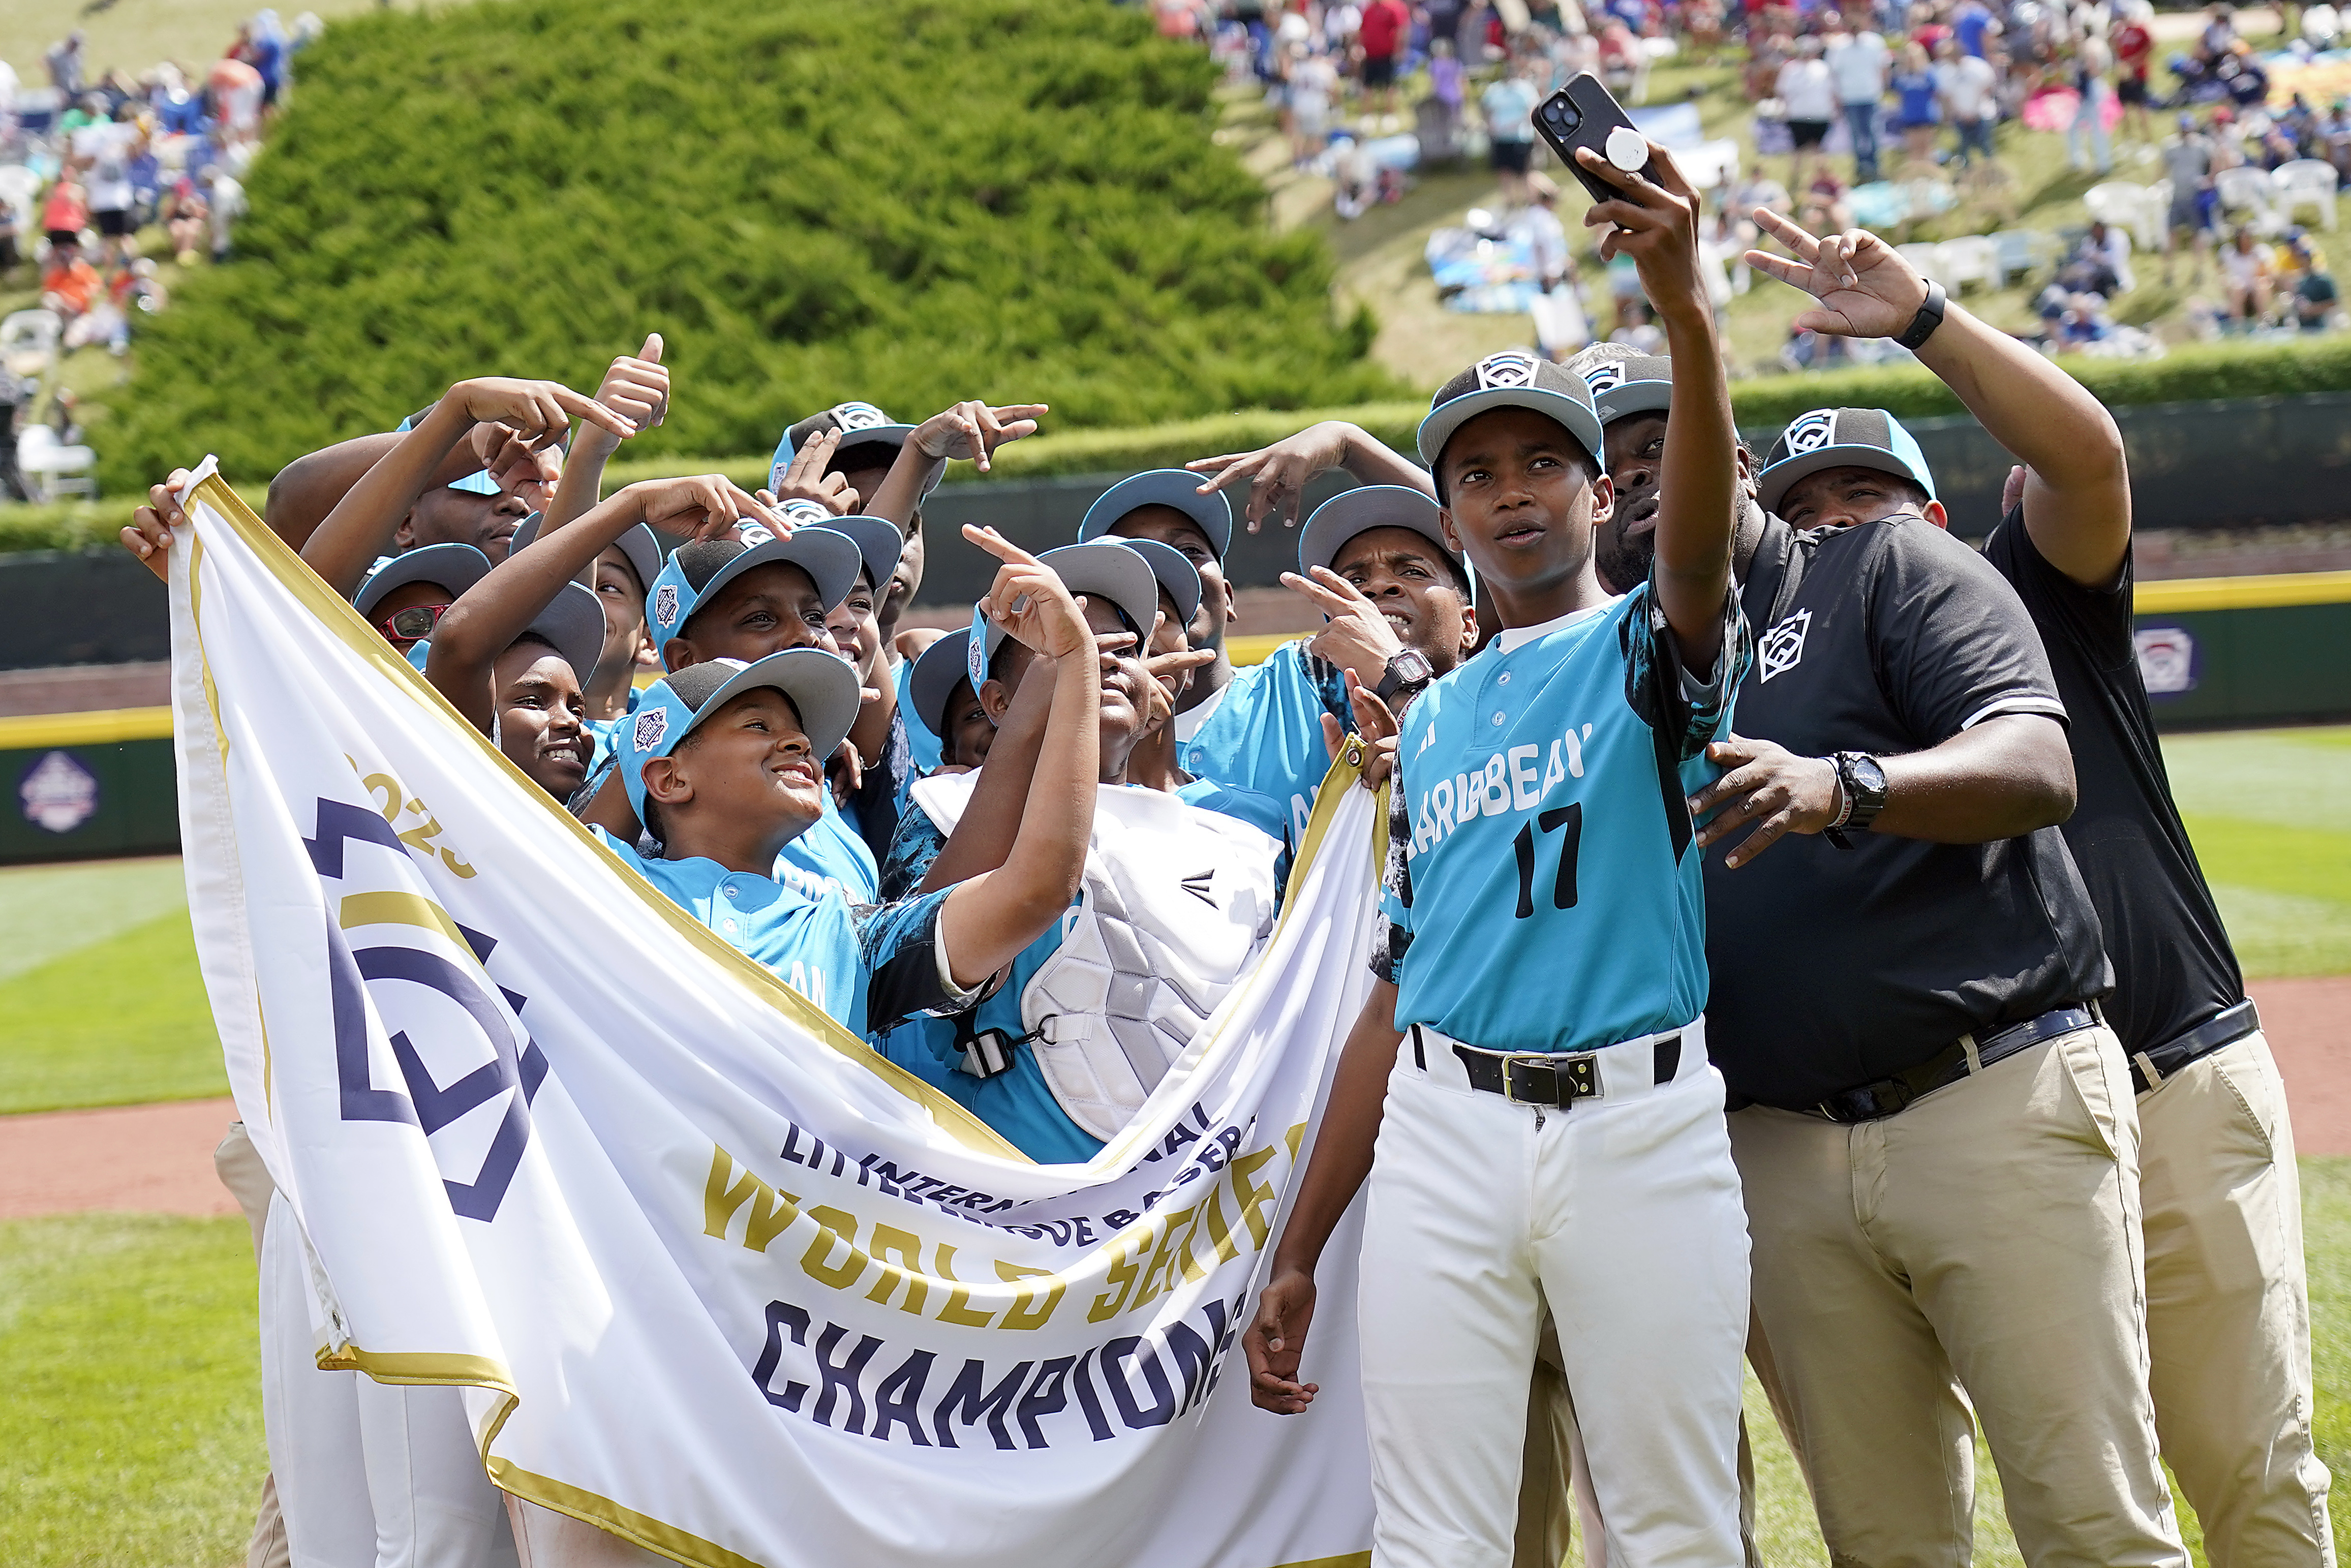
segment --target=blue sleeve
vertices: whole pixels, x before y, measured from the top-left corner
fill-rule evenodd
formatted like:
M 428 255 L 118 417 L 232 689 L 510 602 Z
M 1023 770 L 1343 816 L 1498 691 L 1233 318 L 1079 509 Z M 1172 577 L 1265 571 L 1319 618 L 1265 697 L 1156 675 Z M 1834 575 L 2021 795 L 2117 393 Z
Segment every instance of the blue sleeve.
M 881 897 L 887 902 L 907 898 L 921 883 L 945 846 L 946 836 L 927 814 L 918 807 L 910 805 L 900 820 L 898 829 L 881 868 L 879 881 Z
M 1369 964 L 1374 977 L 1392 985 L 1398 983 L 1405 957 L 1414 939 L 1410 855 L 1413 829 L 1410 814 L 1408 789 L 1400 767 L 1391 780 L 1388 822 L 1388 841 Z
M 1627 702 L 1656 736 L 1660 758 L 1676 765 L 1696 759 L 1728 727 L 1733 695 L 1752 658 L 1752 642 L 1734 581 L 1727 591 L 1721 612 L 1720 649 L 1712 673 L 1694 674 L 1685 669 L 1664 612 L 1656 601 L 1653 581 L 1635 590 L 1620 612 L 1619 635 L 1625 658 L 1625 688 Z
M 860 908 L 852 912 L 867 987 L 866 1025 L 869 1036 L 878 1036 L 917 1014 L 951 1011 L 968 1005 L 972 994 L 952 991 L 938 954 L 938 920 L 952 888 L 919 897 Z

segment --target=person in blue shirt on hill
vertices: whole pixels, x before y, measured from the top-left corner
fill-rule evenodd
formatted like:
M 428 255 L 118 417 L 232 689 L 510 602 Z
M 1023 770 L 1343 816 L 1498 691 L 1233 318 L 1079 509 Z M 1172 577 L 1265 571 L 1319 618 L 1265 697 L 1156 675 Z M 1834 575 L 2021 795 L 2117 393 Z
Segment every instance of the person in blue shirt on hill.
M 821 764 L 844 737 L 860 705 L 856 674 L 843 660 L 814 647 L 790 648 L 747 664 L 722 657 L 695 663 L 651 687 L 627 728 L 620 770 L 632 809 L 660 849 L 645 855 L 633 840 L 601 834 L 607 846 L 675 902 L 860 1037 L 924 1010 L 967 1006 L 984 984 L 1062 915 L 1076 886 L 1092 813 L 1092 777 L 1098 755 L 1099 694 L 1090 660 L 1093 641 L 1081 608 L 1050 569 L 988 532 L 967 531 L 1005 562 L 981 605 L 992 622 L 1054 664 L 1041 758 L 1030 774 L 1008 850 L 989 872 L 885 906 L 852 905 L 832 886 L 801 891 L 768 873 L 789 841 L 818 822 L 826 794 Z
M 1614 1560 L 1729 1565 L 1741 1561 L 1736 1450 L 1748 1313 L 1746 1221 L 1701 1013 L 1708 986 L 1698 858 L 1685 795 L 1701 781 L 1750 648 L 1730 578 L 1736 435 L 1698 246 L 1698 201 L 1664 149 L 1650 145 L 1661 183 L 1584 153 L 1583 165 L 1622 193 L 1591 208 L 1604 256 L 1631 255 L 1669 337 L 1675 385 L 1652 577 L 1613 599 L 1594 575 L 1594 533 L 1614 501 L 1597 411 L 1579 377 L 1525 353 L 1491 355 L 1440 389 L 1418 439 L 1437 481 L 1446 539 L 1468 559 L 1501 628 L 1490 644 L 1416 699 L 1396 741 L 1384 938 L 1374 957 L 1375 988 L 1347 1044 L 1306 1172 L 1245 1343 L 1256 1404 L 1285 1415 L 1306 1409 L 1319 1390 L 1299 1375 L 1321 1249 L 1368 1176 L 1358 1318 L 1375 1507 L 1373 1564 L 1496 1568 L 1511 1561 L 1528 1385 L 1542 1312 L 1552 1312 Z M 1365 696 L 1357 715 L 1374 729 L 1377 704 Z

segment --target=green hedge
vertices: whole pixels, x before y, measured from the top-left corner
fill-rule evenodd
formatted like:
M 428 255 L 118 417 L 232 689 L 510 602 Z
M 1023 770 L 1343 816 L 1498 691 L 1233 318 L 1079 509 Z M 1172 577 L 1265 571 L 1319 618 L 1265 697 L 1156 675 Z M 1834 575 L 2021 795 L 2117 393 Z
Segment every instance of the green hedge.
M 642 438 L 641 454 L 768 451 L 792 418 L 855 397 L 914 418 L 964 397 L 1050 402 L 1060 426 L 1135 426 L 1233 407 L 1315 408 L 1402 392 L 1368 357 L 1374 322 L 1334 314 L 1332 255 L 1320 231 L 1270 232 L 1262 187 L 1214 137 L 1217 70 L 1199 48 L 1155 37 L 1145 10 L 1084 0 L 713 0 L 655 8 L 640 0 L 507 0 L 340 20 L 304 57 L 302 91 L 252 172 L 235 264 L 193 274 L 142 340 L 135 379 L 110 402 L 101 476 L 119 492 L 210 445 L 231 475 L 257 475 L 355 431 L 386 428 L 465 375 L 525 373 L 591 388 L 611 356 L 662 330 L 678 386 L 670 423 Z
M 1266 444 L 1322 418 L 1355 423 L 1399 451 L 1411 452 L 1424 402 L 1393 401 L 1303 412 L 1245 411 L 1133 429 L 1057 432 L 1005 447 L 992 471 L 995 478 L 1015 479 L 1135 471 Z M 2201 345 L 2146 363 L 2073 359 L 2059 361 L 2110 406 L 2351 391 L 2351 335 L 2299 343 Z M 1962 413 L 1947 388 L 1928 372 L 1910 367 L 1753 379 L 1732 384 L 1734 413 L 1743 429 L 1769 428 L 1823 406 L 1878 406 L 1910 419 Z M 110 545 L 138 500 L 127 499 L 26 507 L 0 504 L 0 552 Z M 640 478 L 716 470 L 751 489 L 767 483 L 769 459 L 764 454 L 729 457 L 660 456 L 614 462 L 607 471 L 607 489 Z M 985 481 L 987 477 L 959 463 L 949 478 L 956 482 Z M 263 486 L 239 487 L 257 512 L 264 502 Z

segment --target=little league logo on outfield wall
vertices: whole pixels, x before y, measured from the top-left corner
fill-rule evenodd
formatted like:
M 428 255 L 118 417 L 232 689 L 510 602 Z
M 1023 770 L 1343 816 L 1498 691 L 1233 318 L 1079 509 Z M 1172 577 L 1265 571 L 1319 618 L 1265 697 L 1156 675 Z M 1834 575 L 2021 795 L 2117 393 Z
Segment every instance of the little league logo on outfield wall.
M 97 812 L 100 785 L 89 768 L 65 751 L 49 751 L 24 775 L 18 789 L 19 806 L 26 820 L 51 833 L 65 834 L 79 827 Z

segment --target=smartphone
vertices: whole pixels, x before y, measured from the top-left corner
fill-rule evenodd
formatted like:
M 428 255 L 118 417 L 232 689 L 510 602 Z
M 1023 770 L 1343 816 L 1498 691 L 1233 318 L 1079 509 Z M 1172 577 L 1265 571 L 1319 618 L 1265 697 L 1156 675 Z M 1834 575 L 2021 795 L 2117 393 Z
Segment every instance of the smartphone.
M 1537 107 L 1533 119 L 1534 128 L 1596 202 L 1617 199 L 1625 193 L 1586 171 L 1574 157 L 1575 148 L 1587 147 L 1606 160 L 1610 132 L 1620 128 L 1639 134 L 1620 104 L 1599 78 L 1586 71 L 1579 74 Z M 1660 175 L 1652 157 L 1639 172 L 1655 183 Z

